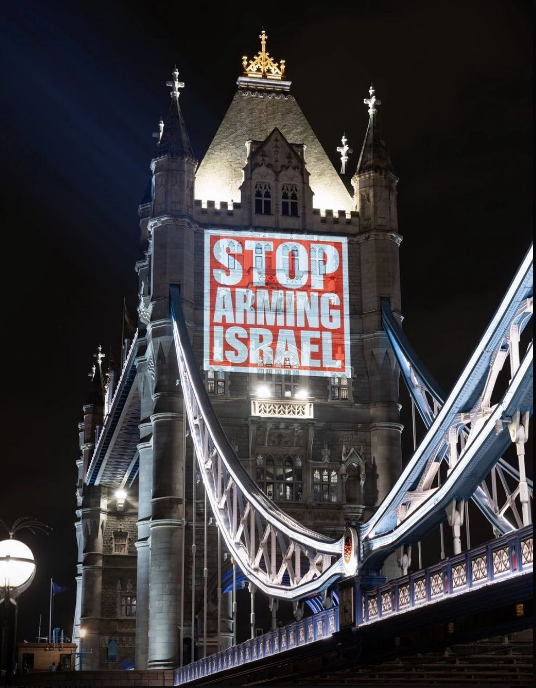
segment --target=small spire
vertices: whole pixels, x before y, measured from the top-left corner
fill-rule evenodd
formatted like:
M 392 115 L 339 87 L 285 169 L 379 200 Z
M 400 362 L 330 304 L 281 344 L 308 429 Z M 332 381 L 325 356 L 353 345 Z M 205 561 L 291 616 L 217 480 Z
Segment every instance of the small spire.
M 164 123 L 162 118 L 161 116 L 158 124 L 159 130 L 158 132 L 154 132 L 152 133 L 152 137 L 158 139 L 158 143 L 160 143 L 163 134 L 164 128 Z
M 171 81 L 166 81 L 166 85 L 171 87 L 171 103 L 165 122 L 161 119 L 158 125 L 159 129 L 153 136 L 158 139 L 158 150 L 157 157 L 161 158 L 167 155 L 174 157 L 188 157 L 195 161 L 195 158 L 179 104 L 179 89 L 184 87 L 184 82 L 179 81 L 179 71 L 176 66 L 171 74 L 173 78 Z
M 347 139 L 344 132 L 341 141 L 343 146 L 338 147 L 337 152 L 341 153 L 341 174 L 346 174 L 346 165 L 348 161 L 348 155 L 353 153 L 353 149 L 347 145 Z
M 170 94 L 172 99 L 178 100 L 180 93 L 179 89 L 185 87 L 185 83 L 178 80 L 179 73 L 176 64 L 172 73 L 172 80 L 166 82 L 166 86 L 171 87 L 171 92 Z
M 364 98 L 364 104 L 368 105 L 369 109 L 368 111 L 370 116 L 373 117 L 377 111 L 376 106 L 381 104 L 381 100 L 377 99 L 375 95 L 375 90 L 372 83 L 369 89 L 370 98 Z
M 97 359 L 97 363 L 100 368 L 101 364 L 101 363 L 105 356 L 102 352 L 102 346 L 99 344 L 97 348 L 97 353 L 92 356 Z
M 104 404 L 104 385 L 101 364 L 105 356 L 102 352 L 102 348 L 100 343 L 97 348 L 97 353 L 93 354 L 93 356 L 96 360 L 97 364 L 93 363 L 91 371 L 88 375 L 91 381 L 90 391 L 86 402 L 89 403 L 100 406 Z
M 159 124 L 160 132 L 152 135 L 158 139 L 158 150 L 157 157 L 163 157 L 168 155 L 174 157 L 187 157 L 195 159 L 182 114 L 179 104 L 179 89 L 186 85 L 178 80 L 179 73 L 176 66 L 172 73 L 172 80 L 165 82 L 167 86 L 171 87 L 171 105 L 164 124 L 162 120 Z
M 369 121 L 365 138 L 357 166 L 356 174 L 360 174 L 368 172 L 388 172 L 394 175 L 394 171 L 390 157 L 382 137 L 378 121 L 377 110 L 377 106 L 382 103 L 376 96 L 372 83 L 369 90 L 370 97 L 364 99 L 364 104 L 369 106 Z
M 247 55 L 242 57 L 242 64 L 245 76 L 252 78 L 259 78 L 275 80 L 279 80 L 283 79 L 285 68 L 285 60 L 281 60 L 277 64 L 266 50 L 266 45 L 268 38 L 263 28 L 259 37 L 261 41 L 261 48 L 256 57 L 248 61 Z

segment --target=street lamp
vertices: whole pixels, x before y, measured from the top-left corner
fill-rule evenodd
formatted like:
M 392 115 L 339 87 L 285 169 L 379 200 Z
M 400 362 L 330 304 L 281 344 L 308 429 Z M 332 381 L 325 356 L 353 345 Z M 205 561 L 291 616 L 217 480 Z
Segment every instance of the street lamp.
M 14 530 L 12 528 L 9 539 L 0 541 L 0 614 L 1 634 L 0 657 L 0 683 L 10 686 L 13 678 L 15 655 L 17 614 L 17 598 L 30 584 L 34 578 L 36 567 L 33 555 L 29 547 L 20 541 L 13 539 Z

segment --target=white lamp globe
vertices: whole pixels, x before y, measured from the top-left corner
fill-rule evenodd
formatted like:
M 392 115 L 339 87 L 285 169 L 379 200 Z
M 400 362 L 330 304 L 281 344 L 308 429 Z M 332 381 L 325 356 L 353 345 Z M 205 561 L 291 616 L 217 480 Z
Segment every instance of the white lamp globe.
M 26 584 L 30 583 L 35 572 L 36 567 L 33 554 L 29 547 L 21 541 L 14 539 L 7 539 L 0 541 L 0 587 L 8 587 L 14 590 L 19 589 Z

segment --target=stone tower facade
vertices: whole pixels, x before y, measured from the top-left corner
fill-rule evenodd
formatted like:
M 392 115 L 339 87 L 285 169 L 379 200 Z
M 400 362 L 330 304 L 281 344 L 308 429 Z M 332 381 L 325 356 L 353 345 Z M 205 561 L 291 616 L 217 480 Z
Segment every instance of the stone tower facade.
M 243 465 L 269 497 L 294 518 L 316 531 L 338 538 L 348 521 L 367 520 L 401 472 L 401 430 L 398 399 L 398 369 L 381 324 L 380 297 L 389 297 L 393 311 L 400 317 L 399 250 L 395 175 L 377 123 L 377 100 L 371 88 L 368 129 L 352 183 L 354 193 L 337 173 L 294 98 L 282 64 L 275 63 L 265 50 L 267 36 L 262 32 L 259 56 L 245 63 L 236 94 L 202 162 L 196 161 L 179 104 L 181 84 L 177 70 L 172 73 L 170 110 L 160 129 L 151 169 L 151 186 L 138 211 L 145 256 L 136 266 L 139 279 L 138 333 L 126 345 L 121 369 L 103 381 L 99 360 L 93 383 L 100 391 L 85 408 L 80 430 L 78 538 L 79 542 L 79 590 L 74 635 L 85 629 L 83 648 L 92 652 L 83 664 L 98 669 L 135 663 L 136 668 L 172 668 L 189 660 L 198 618 L 201 632 L 206 617 L 210 653 L 233 639 L 217 567 L 222 566 L 216 528 L 207 526 L 203 490 L 198 478 L 184 411 L 173 344 L 169 297 L 169 284 L 178 284 L 192 345 L 216 414 Z M 206 330 L 205 239 L 209 230 L 304 236 L 344 237 L 348 247 L 349 374 L 303 375 L 286 361 L 280 367 L 265 359 L 255 372 L 228 371 L 204 364 Z M 217 604 L 223 605 L 221 628 L 216 625 Z M 258 403 L 264 396 L 275 403 Z

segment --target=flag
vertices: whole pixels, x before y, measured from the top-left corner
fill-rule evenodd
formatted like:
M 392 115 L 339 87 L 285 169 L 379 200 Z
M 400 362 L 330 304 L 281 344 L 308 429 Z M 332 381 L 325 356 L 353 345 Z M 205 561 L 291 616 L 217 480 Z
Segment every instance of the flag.
M 52 586 L 52 591 L 53 595 L 55 595 L 68 590 L 68 588 L 69 587 L 60 585 L 53 581 Z

